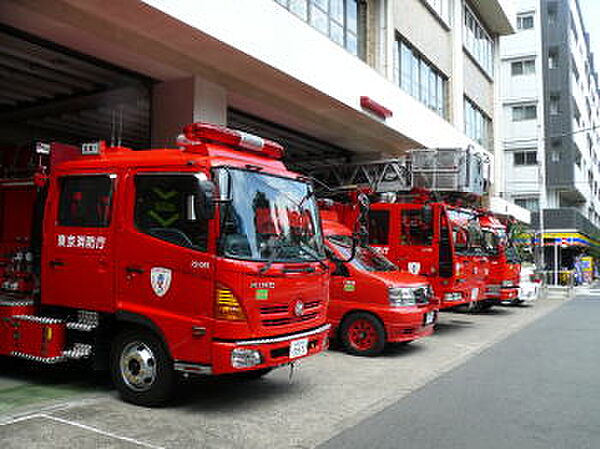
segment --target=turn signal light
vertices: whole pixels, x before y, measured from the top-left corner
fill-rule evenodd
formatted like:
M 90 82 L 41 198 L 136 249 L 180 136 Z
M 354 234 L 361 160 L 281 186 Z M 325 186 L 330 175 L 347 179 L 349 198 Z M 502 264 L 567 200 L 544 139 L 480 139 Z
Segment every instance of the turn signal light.
M 245 315 L 241 306 L 231 290 L 224 287 L 218 287 L 216 291 L 215 318 L 217 319 L 231 321 L 245 321 L 246 319 Z

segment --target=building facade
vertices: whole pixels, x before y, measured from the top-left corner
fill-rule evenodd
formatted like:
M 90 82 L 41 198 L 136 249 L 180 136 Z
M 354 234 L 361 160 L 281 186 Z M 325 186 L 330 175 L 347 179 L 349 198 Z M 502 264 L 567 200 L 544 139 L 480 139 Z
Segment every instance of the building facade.
M 492 191 L 503 185 L 502 110 L 498 107 L 500 66 L 499 37 L 514 33 L 514 17 L 509 0 L 261 0 L 177 1 L 157 0 L 106 2 L 99 0 L 6 0 L 0 4 L 0 65 L 7 74 L 0 84 L 0 145 L 10 149 L 37 139 L 75 143 L 98 138 L 134 146 L 171 146 L 184 124 L 200 120 L 242 128 L 280 141 L 289 148 L 288 160 L 300 168 L 319 163 L 404 154 L 408 148 L 472 146 L 490 161 Z
M 533 226 L 547 232 L 547 244 L 552 244 L 561 237 L 561 246 L 573 249 L 564 251 L 566 258 L 572 258 L 582 247 L 592 248 L 596 246 L 600 223 L 600 167 L 599 163 L 600 145 L 598 80 L 590 47 L 590 38 L 586 31 L 578 0 L 516 0 L 518 33 L 501 39 L 502 77 L 502 102 L 504 113 L 504 141 L 506 174 L 504 195 L 510 200 L 534 212 Z M 544 210 L 544 218 L 540 223 L 539 210 Z

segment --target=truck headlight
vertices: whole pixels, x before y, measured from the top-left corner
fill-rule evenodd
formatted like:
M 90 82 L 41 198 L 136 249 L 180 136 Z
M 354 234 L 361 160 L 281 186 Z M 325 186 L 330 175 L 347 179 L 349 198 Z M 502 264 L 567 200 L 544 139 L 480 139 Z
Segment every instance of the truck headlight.
M 252 349 L 242 348 L 234 348 L 231 354 L 231 365 L 235 368 L 239 369 L 244 368 L 248 368 L 253 367 L 262 363 L 262 356 L 260 351 Z
M 503 280 L 502 283 L 502 287 L 512 287 L 513 285 L 512 281 L 507 280 Z
M 389 287 L 388 293 L 390 305 L 403 307 L 414 306 L 421 304 L 428 304 L 432 295 L 430 286 L 422 286 L 420 287 Z

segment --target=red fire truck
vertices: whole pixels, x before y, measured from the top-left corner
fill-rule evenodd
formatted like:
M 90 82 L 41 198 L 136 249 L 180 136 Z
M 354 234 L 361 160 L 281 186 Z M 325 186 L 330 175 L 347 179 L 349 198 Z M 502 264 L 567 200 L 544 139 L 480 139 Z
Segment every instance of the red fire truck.
M 149 406 L 167 401 L 177 373 L 196 374 L 242 373 L 252 377 L 326 349 L 330 325 L 326 324 L 329 280 L 318 209 L 309 181 L 285 168 L 281 160 L 284 148 L 273 142 L 222 127 L 198 123 L 187 126 L 178 141 L 179 148 L 138 151 L 96 143 L 83 145 L 78 155 L 72 147 L 57 145 L 50 149 L 49 164 L 28 178 L 9 177 L 0 181 L 0 240 L 3 257 L 0 303 L 0 353 L 43 363 L 58 363 L 72 359 L 90 358 L 98 368 L 110 367 L 115 384 L 124 400 Z
M 432 291 L 427 278 L 403 272 L 386 258 L 368 246 L 353 242 L 354 236 L 350 229 L 339 222 L 339 217 L 336 210 L 321 210 L 321 215 L 331 269 L 330 302 L 327 316 L 332 324 L 331 336 L 337 339 L 348 353 L 355 355 L 372 356 L 381 353 L 387 343 L 409 342 L 432 334 L 437 313 L 434 303 L 430 302 L 432 298 Z
M 494 302 L 487 299 L 486 292 L 486 285 L 490 271 L 490 261 L 484 247 L 484 236 L 478 219 L 480 215 L 477 211 L 469 208 L 451 206 L 447 208 L 453 234 L 456 253 L 456 269 L 458 273 L 466 272 L 471 288 L 471 302 L 468 306 L 481 311 L 492 306 Z
M 495 216 L 491 213 L 482 213 L 479 219 L 481 227 L 483 232 L 485 245 L 490 261 L 490 272 L 487 280 L 486 299 L 489 302 L 518 302 L 521 265 L 517 250 L 511 242 L 507 232 L 507 227 L 500 218 Z
M 485 269 L 485 257 L 472 246 L 473 240 L 469 238 L 469 230 L 445 202 L 430 202 L 418 196 L 410 202 L 398 202 L 394 199 L 387 200 L 384 195 L 381 202 L 372 204 L 369 216 L 369 242 L 403 270 L 428 277 L 431 283 L 440 309 L 472 304 L 484 299 L 483 280 Z

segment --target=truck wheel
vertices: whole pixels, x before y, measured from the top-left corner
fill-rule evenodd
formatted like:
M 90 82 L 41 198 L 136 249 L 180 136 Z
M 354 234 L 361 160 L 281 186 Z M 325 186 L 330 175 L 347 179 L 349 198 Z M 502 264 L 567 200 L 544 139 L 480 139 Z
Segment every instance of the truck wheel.
M 111 368 L 113 380 L 123 400 L 137 405 L 148 406 L 155 406 L 162 405 L 170 399 L 175 381 L 175 376 L 170 358 L 161 341 L 152 333 L 145 331 L 130 331 L 120 333 L 113 344 L 111 360 Z
M 340 339 L 345 351 L 353 355 L 364 356 L 372 356 L 380 354 L 384 350 L 386 336 L 384 328 L 381 322 L 377 318 L 370 314 L 362 312 L 352 314 L 345 318 L 340 328 Z

